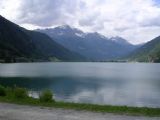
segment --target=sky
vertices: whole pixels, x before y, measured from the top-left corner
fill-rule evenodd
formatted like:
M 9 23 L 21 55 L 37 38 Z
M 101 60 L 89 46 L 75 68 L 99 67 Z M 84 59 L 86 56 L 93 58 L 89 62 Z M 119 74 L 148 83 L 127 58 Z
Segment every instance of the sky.
M 133 44 L 137 44 L 146 42 L 160 35 L 160 0 L 0 0 L 0 14 L 6 18 L 19 25 L 28 29 L 46 28 L 50 28 L 67 24 L 73 27 L 79 28 L 85 32 L 97 32 L 102 34 L 107 37 L 118 36 L 122 37 L 126 39 Z

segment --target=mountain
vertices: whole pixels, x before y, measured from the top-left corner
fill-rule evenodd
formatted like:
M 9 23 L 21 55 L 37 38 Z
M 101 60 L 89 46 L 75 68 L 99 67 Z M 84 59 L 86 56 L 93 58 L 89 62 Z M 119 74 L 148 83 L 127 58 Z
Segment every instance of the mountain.
M 131 44 L 126 40 L 120 37 L 116 36 L 117 37 L 112 37 L 109 39 L 121 45 L 124 45 L 129 46 L 133 44 Z
M 56 28 L 44 29 L 40 29 L 36 30 L 36 31 L 44 33 L 48 35 L 57 42 L 62 45 L 69 49 L 82 55 L 92 60 L 110 60 L 114 59 L 119 58 L 128 54 L 138 47 L 136 46 L 131 44 L 124 39 L 120 37 L 116 37 L 108 38 L 96 32 L 94 33 L 85 33 L 79 29 L 73 28 L 67 25 L 63 25 L 65 26 L 54 27 Z
M 154 39 L 148 42 L 142 46 L 138 49 L 134 51 L 130 56 L 129 54 L 129 60 L 143 62 L 160 62 L 160 36 L 158 37 L 157 37 Z
M 21 61 L 35 61 L 33 60 L 44 61 L 56 60 L 67 61 L 78 61 L 83 59 L 84 57 L 73 52 L 65 48 L 61 45 L 55 42 L 55 41 L 45 34 L 38 32 L 34 31 L 30 31 L 23 28 L 11 22 L 4 18 L 5 17 L 0 16 L 0 60 L 5 60 L 6 62 Z

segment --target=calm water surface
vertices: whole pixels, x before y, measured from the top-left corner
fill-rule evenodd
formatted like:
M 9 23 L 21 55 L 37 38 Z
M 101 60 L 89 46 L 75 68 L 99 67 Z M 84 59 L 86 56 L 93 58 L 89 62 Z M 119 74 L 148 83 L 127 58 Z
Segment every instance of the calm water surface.
M 97 104 L 123 105 L 136 106 L 160 107 L 160 64 L 131 63 L 73 63 L 26 63 L 4 64 L 0 64 L 0 84 L 7 86 L 12 86 L 16 84 L 17 86 L 29 88 L 33 93 L 36 98 L 37 92 L 42 90 L 48 88 L 54 91 L 54 93 L 56 100 L 60 100 L 72 102 L 92 103 Z

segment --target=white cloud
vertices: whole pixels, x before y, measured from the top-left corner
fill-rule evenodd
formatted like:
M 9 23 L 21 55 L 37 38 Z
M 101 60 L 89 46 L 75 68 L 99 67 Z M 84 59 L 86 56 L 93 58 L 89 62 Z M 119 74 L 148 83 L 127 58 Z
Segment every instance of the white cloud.
M 145 42 L 149 41 L 158 36 L 160 36 L 160 27 L 156 26 L 152 26 L 150 27 L 139 27 L 131 29 L 129 29 L 121 33 L 120 33 L 122 37 L 123 37 L 129 40 L 129 41 L 134 43 L 137 44 L 141 42 Z
M 17 21 L 17 17 L 21 14 L 21 10 L 20 12 L 19 9 L 21 4 L 21 0 L 0 0 L 0 14 L 5 17 L 15 22 Z
M 96 31 L 101 33 L 107 36 L 121 36 L 127 39 L 133 43 L 138 43 L 145 42 L 151 39 L 160 35 L 160 6 L 153 0 L 120 0 L 122 1 L 116 0 L 73 0 L 33 0 L 0 0 L 0 14 L 13 21 L 21 25 L 31 29 L 41 27 L 39 28 L 49 27 L 66 24 L 80 28 L 85 31 Z

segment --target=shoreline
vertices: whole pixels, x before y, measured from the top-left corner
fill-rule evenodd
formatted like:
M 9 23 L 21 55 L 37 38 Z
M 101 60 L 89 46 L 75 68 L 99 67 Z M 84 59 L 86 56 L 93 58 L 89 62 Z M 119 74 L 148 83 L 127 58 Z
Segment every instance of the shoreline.
M 8 103 L 20 105 L 26 105 L 35 106 L 44 107 L 55 108 L 59 108 L 71 110 L 87 111 L 101 113 L 111 113 L 119 115 L 123 115 L 140 116 L 156 117 L 160 117 L 160 108 L 156 108 L 142 107 L 137 107 L 121 106 L 103 105 L 90 104 L 80 103 L 74 103 L 64 102 L 54 101 L 56 102 L 43 103 L 39 102 L 39 100 L 35 98 L 30 98 L 32 97 L 25 99 L 18 100 L 16 99 L 9 99 L 6 97 L 0 97 L 0 102 L 3 103 Z
M 24 105 L 38 106 L 54 108 L 72 109 L 75 110 L 82 110 L 94 112 L 107 113 L 111 113 L 123 115 L 127 115 L 142 116 L 159 116 L 160 118 L 160 108 L 142 107 L 121 106 L 105 105 L 92 104 L 82 103 L 75 103 L 59 101 L 55 101 L 53 92 L 49 90 L 45 90 L 43 91 L 39 94 L 39 98 L 34 98 L 30 96 L 29 97 L 29 92 L 28 90 L 24 88 L 20 88 L 16 86 L 12 87 L 4 87 L 0 85 L 0 102 L 4 103 L 8 103 Z

